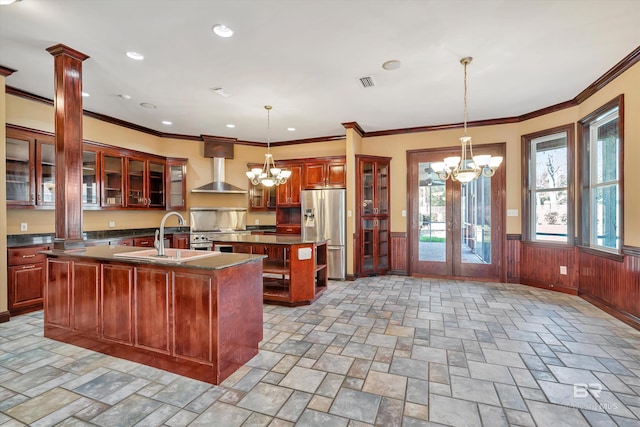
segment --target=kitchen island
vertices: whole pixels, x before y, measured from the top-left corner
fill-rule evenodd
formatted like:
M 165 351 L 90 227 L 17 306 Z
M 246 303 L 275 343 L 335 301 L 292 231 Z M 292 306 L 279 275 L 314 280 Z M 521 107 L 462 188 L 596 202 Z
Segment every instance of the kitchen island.
M 260 235 L 238 234 L 222 234 L 211 239 L 216 247 L 236 253 L 247 253 L 267 256 L 263 262 L 263 294 L 265 302 L 294 306 L 313 303 L 327 288 L 328 281 L 327 258 L 327 240 L 317 241 L 306 240 L 297 235 Z
M 145 258 L 131 258 L 142 248 L 119 246 L 96 246 L 78 250 L 46 251 L 47 260 L 44 305 L 44 333 L 46 337 L 137 362 L 217 385 L 257 354 L 263 335 L 262 274 L 262 255 L 212 253 L 191 259 L 157 260 Z

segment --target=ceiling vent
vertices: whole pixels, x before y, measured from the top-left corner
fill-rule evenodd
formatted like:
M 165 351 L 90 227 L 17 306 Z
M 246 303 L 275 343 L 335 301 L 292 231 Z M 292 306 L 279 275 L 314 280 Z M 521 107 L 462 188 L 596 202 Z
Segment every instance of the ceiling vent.
M 370 76 L 367 76 L 359 78 L 360 84 L 365 88 L 372 87 L 374 86 L 374 82 L 372 77 Z

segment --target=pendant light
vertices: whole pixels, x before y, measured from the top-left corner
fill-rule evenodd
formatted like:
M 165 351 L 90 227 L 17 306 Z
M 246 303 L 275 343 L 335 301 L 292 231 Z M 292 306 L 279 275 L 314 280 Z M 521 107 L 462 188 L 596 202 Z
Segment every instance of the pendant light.
M 246 172 L 247 177 L 250 179 L 252 184 L 255 185 L 261 184 L 266 187 L 277 186 L 286 182 L 292 172 L 288 170 L 283 170 L 277 167 L 270 152 L 270 112 L 272 107 L 268 105 L 264 107 L 267 112 L 267 151 L 262 169 L 258 168 L 254 168 Z

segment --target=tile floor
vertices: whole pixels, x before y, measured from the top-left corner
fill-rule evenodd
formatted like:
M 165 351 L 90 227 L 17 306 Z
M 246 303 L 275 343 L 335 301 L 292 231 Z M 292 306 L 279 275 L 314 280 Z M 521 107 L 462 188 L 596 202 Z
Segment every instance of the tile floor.
M 579 298 L 518 285 L 383 276 L 348 282 L 330 282 L 330 290 L 311 306 L 292 308 L 266 305 L 264 309 L 264 340 L 258 355 L 219 386 L 212 385 L 42 338 L 42 312 L 16 317 L 0 326 L 0 425 L 67 426 L 348 426 L 545 426 L 640 426 L 640 332 L 622 323 Z

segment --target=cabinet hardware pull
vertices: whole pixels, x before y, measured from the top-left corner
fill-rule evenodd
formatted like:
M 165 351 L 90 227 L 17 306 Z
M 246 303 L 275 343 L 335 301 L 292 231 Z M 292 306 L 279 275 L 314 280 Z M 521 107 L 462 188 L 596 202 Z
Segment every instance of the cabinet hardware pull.
M 25 265 L 27 266 L 22 266 L 22 269 L 29 269 L 34 268 L 37 266 L 35 265 Z
M 36 254 L 32 254 L 28 255 L 23 255 L 22 258 L 32 258 L 36 256 Z

